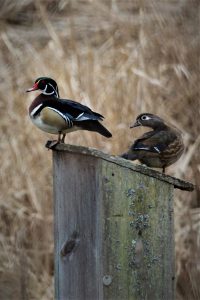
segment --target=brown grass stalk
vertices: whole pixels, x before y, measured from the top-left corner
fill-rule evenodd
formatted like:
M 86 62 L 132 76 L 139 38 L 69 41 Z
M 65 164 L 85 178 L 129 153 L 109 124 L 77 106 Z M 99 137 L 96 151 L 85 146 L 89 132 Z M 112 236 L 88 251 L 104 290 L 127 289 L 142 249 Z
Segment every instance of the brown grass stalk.
M 1 71 L 0 76 L 0 99 L 1 166 L 0 221 L 1 230 L 0 237 L 0 294 L 2 300 L 32 299 L 53 300 L 53 254 L 51 152 L 45 149 L 44 144 L 51 136 L 40 131 L 31 124 L 27 110 L 35 94 L 28 95 L 23 92 L 31 86 L 36 78 L 44 75 L 52 77 L 59 83 L 61 97 L 77 100 L 105 116 L 104 124 L 113 132 L 113 139 L 107 140 L 96 133 L 80 132 L 68 134 L 65 142 L 98 148 L 111 154 L 121 154 L 141 133 L 142 129 L 130 130 L 129 125 L 139 113 L 147 111 L 158 114 L 178 127 L 183 131 L 186 148 L 183 158 L 168 169 L 168 173 L 199 184 L 200 177 L 199 142 L 200 123 L 199 78 L 199 53 L 200 49 L 198 0 L 182 1 L 161 1 L 157 0 L 145 1 L 96 0 L 56 1 L 31 0 L 15 1 L 1 1 L 0 52 Z M 177 192 L 175 199 L 176 257 L 177 261 L 177 299 L 200 299 L 199 278 L 199 236 L 200 232 L 199 191 L 192 193 Z

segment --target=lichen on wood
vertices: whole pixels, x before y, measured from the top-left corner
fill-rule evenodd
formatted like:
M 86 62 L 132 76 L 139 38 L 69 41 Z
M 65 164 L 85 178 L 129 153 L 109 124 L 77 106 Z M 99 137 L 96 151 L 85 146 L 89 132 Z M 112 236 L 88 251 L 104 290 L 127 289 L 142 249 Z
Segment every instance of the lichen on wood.
M 175 276 L 174 263 L 173 198 L 174 188 L 193 190 L 194 185 L 141 166 L 135 165 L 120 158 L 110 156 L 94 149 L 69 145 L 57 145 L 53 151 L 54 171 L 55 242 L 55 283 L 57 300 L 67 299 L 94 300 L 119 300 L 124 299 L 131 300 L 152 299 L 156 300 L 165 299 L 174 300 L 174 280 Z

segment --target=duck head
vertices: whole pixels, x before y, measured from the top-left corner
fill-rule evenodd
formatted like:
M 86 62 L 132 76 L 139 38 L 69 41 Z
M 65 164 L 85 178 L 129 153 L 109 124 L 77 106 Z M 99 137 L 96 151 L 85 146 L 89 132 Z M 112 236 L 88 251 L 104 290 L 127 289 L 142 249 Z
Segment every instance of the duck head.
M 145 113 L 138 115 L 134 124 L 129 127 L 132 128 L 140 126 L 151 127 L 149 128 L 157 129 L 166 127 L 164 120 L 162 119 L 158 116 L 153 114 L 148 113 Z
M 57 84 L 54 80 L 48 77 L 40 77 L 36 79 L 34 85 L 29 89 L 25 92 L 31 92 L 37 90 L 41 90 L 43 95 L 50 95 L 54 96 L 59 97 L 59 92 Z

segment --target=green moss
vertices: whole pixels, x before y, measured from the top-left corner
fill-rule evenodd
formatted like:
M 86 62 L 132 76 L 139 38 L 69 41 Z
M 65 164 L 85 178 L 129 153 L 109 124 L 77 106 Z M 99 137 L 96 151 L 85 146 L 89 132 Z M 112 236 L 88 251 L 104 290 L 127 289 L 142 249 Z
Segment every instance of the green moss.
M 168 213 L 172 198 L 173 188 L 170 184 L 161 181 L 126 169 L 110 163 L 104 162 L 102 168 L 102 172 L 108 179 L 106 183 L 103 183 L 103 202 L 104 200 L 103 213 L 104 225 L 103 234 L 106 238 L 103 247 L 104 258 L 106 258 L 103 266 L 105 274 L 109 274 L 113 279 L 112 284 L 104 290 L 105 299 L 125 299 L 129 300 L 154 299 L 154 300 L 167 299 L 167 295 L 173 295 L 173 287 L 171 283 L 171 278 L 174 273 L 173 244 L 173 223 L 170 219 Z M 115 174 L 114 178 L 111 173 Z

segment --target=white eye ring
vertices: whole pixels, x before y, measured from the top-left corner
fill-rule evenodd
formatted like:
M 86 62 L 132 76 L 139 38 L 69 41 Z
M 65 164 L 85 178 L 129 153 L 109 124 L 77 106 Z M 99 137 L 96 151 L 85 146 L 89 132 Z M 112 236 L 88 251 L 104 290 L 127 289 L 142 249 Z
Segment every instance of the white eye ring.
M 149 118 L 145 115 L 144 114 L 141 118 L 141 120 L 148 120 Z

